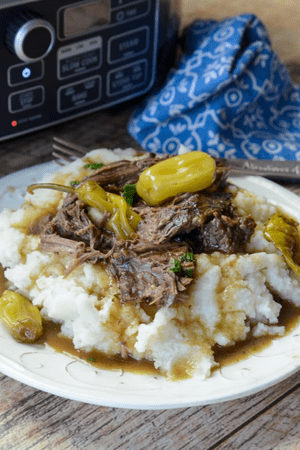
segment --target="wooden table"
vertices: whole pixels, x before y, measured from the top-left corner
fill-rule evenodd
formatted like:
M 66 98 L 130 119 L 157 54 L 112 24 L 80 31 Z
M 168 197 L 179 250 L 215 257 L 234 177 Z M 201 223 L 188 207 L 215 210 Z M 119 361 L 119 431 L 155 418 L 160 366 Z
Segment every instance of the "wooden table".
M 67 450 L 71 449 L 110 450 L 192 450 L 196 449 L 203 450 L 300 450 L 300 444 L 300 383 L 298 373 L 276 386 L 255 395 L 238 400 L 209 406 L 170 410 L 148 411 L 129 410 L 95 406 L 65 399 L 31 388 L 0 374 L 0 450 Z M 51 160 L 51 146 L 53 136 L 72 140 L 90 148 L 97 146 L 112 148 L 117 146 L 124 148 L 136 144 L 126 131 L 126 124 L 130 115 L 131 110 L 125 110 L 117 113 L 112 111 L 95 113 L 73 121 L 5 142 L 0 143 L 0 177 L 26 167 Z M 205 1 L 191 1 L 189 10 L 187 0 L 183 3 L 186 23 L 200 4 L 202 9 Z M 286 186 L 300 195 L 300 188 L 294 185 Z M 218 2 L 206 0 L 207 6 L 213 6 Z M 279 1 L 273 0 L 274 12 Z M 297 0 L 284 3 L 294 6 Z M 297 66 L 297 58 L 291 62 Z M 300 14 L 297 20 L 300 25 Z M 247 2 L 231 2 L 237 4 Z

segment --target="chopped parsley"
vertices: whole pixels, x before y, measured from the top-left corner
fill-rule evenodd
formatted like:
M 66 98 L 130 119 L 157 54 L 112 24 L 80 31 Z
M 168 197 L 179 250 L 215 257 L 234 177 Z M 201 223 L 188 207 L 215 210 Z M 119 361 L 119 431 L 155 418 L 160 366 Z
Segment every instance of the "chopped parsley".
M 185 276 L 189 278 L 191 278 L 193 274 L 193 268 L 189 268 L 185 270 L 187 271 L 186 272 Z
M 102 163 L 89 163 L 91 164 L 87 164 L 83 167 L 85 168 L 89 168 L 95 170 L 102 168 L 105 165 Z
M 175 259 L 177 258 L 172 258 L 172 261 L 171 259 L 169 270 L 173 272 L 173 273 L 177 273 L 181 272 L 181 264 L 180 260 Z
M 186 253 L 180 257 L 180 259 L 181 261 L 192 262 L 194 261 L 194 256 L 193 252 L 189 252 L 187 253 Z
M 136 192 L 136 184 L 126 184 L 123 189 L 123 196 L 127 203 L 131 206 L 133 205 L 133 199 Z
M 88 360 L 87 361 L 91 362 L 95 362 L 95 358 L 91 357 L 86 359 Z
M 193 262 L 194 260 L 194 255 L 192 252 L 188 252 L 183 255 L 178 259 L 172 257 L 170 264 L 169 270 L 173 272 L 174 273 L 181 273 L 182 276 L 189 277 L 189 278 L 193 276 L 193 273 L 194 269 L 192 268 L 185 268 L 181 266 L 182 262 Z
M 70 184 L 71 186 L 78 185 L 81 183 L 79 181 L 70 181 Z

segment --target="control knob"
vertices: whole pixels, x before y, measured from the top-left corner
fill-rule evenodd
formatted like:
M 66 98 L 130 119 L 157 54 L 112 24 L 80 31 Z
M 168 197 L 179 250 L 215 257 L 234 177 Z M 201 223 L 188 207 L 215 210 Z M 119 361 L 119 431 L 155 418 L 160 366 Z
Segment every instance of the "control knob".
M 27 62 L 35 61 L 44 57 L 51 51 L 55 41 L 55 31 L 53 26 L 47 21 L 35 14 L 27 11 L 14 16 L 12 21 L 7 28 L 6 41 L 8 49 L 22 60 L 22 61 Z

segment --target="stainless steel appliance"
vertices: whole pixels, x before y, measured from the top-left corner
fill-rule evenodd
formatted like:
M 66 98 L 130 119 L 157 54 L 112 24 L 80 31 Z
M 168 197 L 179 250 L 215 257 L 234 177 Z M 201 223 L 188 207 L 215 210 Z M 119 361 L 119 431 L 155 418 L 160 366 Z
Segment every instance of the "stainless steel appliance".
M 0 4 L 0 58 L 1 62 L 0 81 L 1 88 L 0 115 L 0 140 L 6 139 L 121 103 L 148 93 L 156 85 L 162 82 L 174 60 L 178 33 L 180 0 L 87 0 L 83 1 L 65 0 L 30 0 L 24 1 L 2 0 Z

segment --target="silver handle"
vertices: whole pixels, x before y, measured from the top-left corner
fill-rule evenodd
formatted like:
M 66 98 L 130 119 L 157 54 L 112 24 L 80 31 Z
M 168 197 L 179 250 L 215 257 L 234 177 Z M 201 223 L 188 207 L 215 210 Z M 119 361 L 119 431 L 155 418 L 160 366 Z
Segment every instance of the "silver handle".
M 226 165 L 230 167 L 229 176 L 236 176 L 251 175 L 268 177 L 274 179 L 300 181 L 300 162 L 294 161 L 281 161 L 259 160 L 238 159 L 236 160 L 226 160 Z

